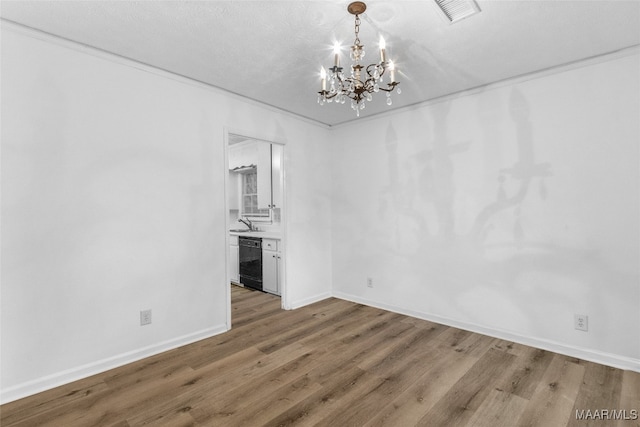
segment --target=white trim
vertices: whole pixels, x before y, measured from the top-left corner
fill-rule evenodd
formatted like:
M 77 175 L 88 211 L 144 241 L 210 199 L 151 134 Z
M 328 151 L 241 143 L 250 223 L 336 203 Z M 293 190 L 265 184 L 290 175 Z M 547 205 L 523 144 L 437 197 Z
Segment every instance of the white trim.
M 332 129 L 353 125 L 360 124 L 367 121 L 380 119 L 383 116 L 391 116 L 417 110 L 421 108 L 469 96 L 480 93 L 545 77 L 552 75 L 611 61 L 626 57 L 640 54 L 640 44 L 629 47 L 612 52 L 555 66 L 490 83 L 471 88 L 401 107 L 391 110 L 387 110 L 368 116 L 350 120 L 329 126 Z
M 288 217 L 287 202 L 288 198 L 286 192 L 287 188 L 286 183 L 286 173 L 288 166 L 285 159 L 289 150 L 286 143 L 273 142 L 282 147 L 281 153 L 280 178 L 281 197 L 280 220 L 281 239 L 279 243 L 279 250 L 281 258 L 279 276 L 280 284 L 281 308 L 287 310 L 289 305 L 290 293 L 288 290 L 286 275 L 287 256 L 288 252 L 286 248 L 288 243 L 288 238 L 287 234 L 288 226 Z
M 0 18 L 1 27 L 26 36 L 45 41 L 99 58 L 150 73 L 186 84 L 229 96 L 242 101 L 271 111 L 289 116 L 324 129 L 329 129 L 358 124 L 370 120 L 377 120 L 384 116 L 389 116 L 415 110 L 427 106 L 475 94 L 481 92 L 544 77 L 550 75 L 605 62 L 640 53 L 640 45 L 631 46 L 612 52 L 555 66 L 475 87 L 391 110 L 384 111 L 368 116 L 337 123 L 332 125 L 276 107 L 216 86 L 159 68 L 94 47 L 61 37 L 2 18 Z
M 233 128 L 229 126 L 224 127 L 227 135 L 230 134 L 247 138 L 247 141 L 243 141 L 237 144 L 240 145 L 256 141 L 272 144 L 286 145 L 286 140 L 282 141 L 279 137 L 274 134 L 269 134 L 249 132 L 245 130 L 241 130 L 237 128 Z
M 229 331 L 226 325 L 219 325 L 214 327 L 188 334 L 169 340 L 107 358 L 32 380 L 3 389 L 0 393 L 0 403 L 3 404 L 85 378 L 164 352 Z
M 636 359 L 605 352 L 568 345 L 554 341 L 518 334 L 503 330 L 484 327 L 436 315 L 405 309 L 401 307 L 370 300 L 342 292 L 333 292 L 333 297 L 377 308 L 461 329 L 541 349 L 621 369 L 640 372 L 640 359 Z
M 518 334 L 496 329 L 486 328 L 463 322 L 456 321 L 448 318 L 407 309 L 340 292 L 333 292 L 333 295 L 325 293 L 301 300 L 293 303 L 290 309 L 296 309 L 328 298 L 333 297 L 385 310 L 457 328 L 546 350 L 621 369 L 640 372 L 640 360 L 608 353 L 567 345 L 556 342 Z M 88 364 L 33 380 L 2 390 L 0 397 L 0 403 L 3 404 L 85 378 L 176 348 L 229 331 L 225 324 L 219 326 L 194 333 Z
M 279 114 L 283 114 L 313 125 L 326 129 L 330 129 L 330 126 L 314 119 L 265 103 L 202 81 L 198 80 L 119 55 L 88 45 L 58 36 L 2 18 L 0 18 L 0 27 L 28 37 L 47 42 L 105 60 L 133 68 L 182 83 L 232 98 Z
M 267 134 L 247 131 L 228 126 L 224 126 L 225 158 L 226 163 L 224 171 L 228 170 L 228 160 L 229 150 L 228 135 L 233 134 L 239 136 L 246 137 L 248 140 L 239 144 L 255 141 L 279 145 L 283 147 L 282 161 L 281 170 L 282 200 L 280 224 L 281 232 L 281 246 L 280 251 L 282 255 L 281 290 L 280 288 L 281 303 L 281 307 L 286 310 L 292 309 L 288 296 L 286 281 L 286 261 L 287 253 L 286 249 L 287 241 L 287 218 L 286 173 L 287 167 L 286 162 L 287 144 L 287 140 L 272 134 Z M 230 229 L 230 225 L 228 221 L 228 205 L 227 182 L 228 176 L 225 174 L 225 211 L 227 212 L 226 229 Z M 231 313 L 231 299 L 229 295 L 228 306 Z M 231 325 L 231 318 L 228 323 Z
M 300 300 L 291 302 L 289 309 L 293 310 L 324 300 L 333 296 L 328 292 L 325 293 L 317 294 L 317 295 Z
M 0 28 L 9 30 L 30 37 L 51 43 L 109 61 L 134 68 L 189 85 L 194 86 L 220 94 L 224 94 L 233 98 L 271 111 L 289 116 L 324 129 L 332 129 L 344 126 L 355 125 L 370 120 L 377 120 L 384 116 L 388 116 L 416 110 L 425 106 L 436 104 L 513 84 L 520 83 L 531 80 L 624 57 L 640 53 L 640 44 L 588 58 L 582 59 L 513 77 L 423 101 L 395 109 L 385 111 L 361 118 L 352 118 L 347 121 L 331 125 L 305 116 L 264 103 L 210 84 L 162 69 L 91 46 L 67 39 L 2 18 L 0 18 Z
M 229 266 L 230 260 L 230 238 L 229 231 L 230 227 L 229 208 L 229 171 L 229 145 L 228 141 L 229 133 L 226 127 L 223 126 L 223 157 L 221 170 L 225 172 L 223 173 L 224 189 L 224 205 L 225 227 L 225 275 L 226 283 L 225 287 L 226 313 L 226 326 L 229 331 L 232 327 L 231 291 L 231 279 Z

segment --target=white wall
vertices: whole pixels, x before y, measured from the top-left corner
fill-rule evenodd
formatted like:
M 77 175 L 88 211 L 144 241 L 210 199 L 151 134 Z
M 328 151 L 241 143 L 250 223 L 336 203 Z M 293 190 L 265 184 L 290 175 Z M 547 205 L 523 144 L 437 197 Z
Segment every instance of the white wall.
M 330 181 L 317 172 L 331 169 L 325 135 L 327 130 L 294 117 L 157 70 L 4 23 L 2 27 L 2 188 L 1 389 L 4 402 L 201 338 L 227 330 L 226 236 L 224 135 L 227 129 L 264 136 L 285 144 L 286 192 L 290 222 L 286 258 L 289 306 L 298 306 L 330 295 Z M 153 309 L 153 324 L 139 327 L 139 310 Z
M 2 23 L 2 159 L 1 382 L 3 402 L 227 329 L 226 273 L 226 213 L 224 209 L 224 131 L 285 143 L 286 257 L 287 307 L 297 307 L 331 295 L 336 295 L 613 364 L 638 368 L 640 349 L 638 118 L 639 114 L 638 54 L 499 87 L 376 119 L 359 121 L 330 131 L 291 116 L 153 69 Z M 573 313 L 589 314 L 590 332 L 573 330 Z M 153 325 L 139 327 L 139 310 L 153 308 Z M 366 288 L 366 277 L 373 278 L 374 288 Z
M 333 287 L 335 295 L 612 364 L 640 370 L 639 194 L 640 86 L 638 49 L 627 55 L 493 87 L 410 110 L 344 126 L 333 131 Z M 589 315 L 589 333 L 574 330 L 574 313 Z M 372 277 L 374 288 L 366 288 L 366 277 Z

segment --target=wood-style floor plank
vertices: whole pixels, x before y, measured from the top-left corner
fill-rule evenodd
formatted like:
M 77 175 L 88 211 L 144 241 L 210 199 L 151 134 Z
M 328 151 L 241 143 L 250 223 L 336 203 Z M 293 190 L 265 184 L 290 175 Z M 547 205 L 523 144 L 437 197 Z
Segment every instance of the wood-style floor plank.
M 576 410 L 625 410 L 629 418 L 640 409 L 640 373 L 619 370 L 570 357 L 333 298 L 292 311 L 280 310 L 280 298 L 232 285 L 232 331 L 179 348 L 51 390 L 0 406 L 0 425 L 8 427 L 23 426 L 248 426 L 595 426 L 640 427 L 639 420 L 576 420 Z
M 420 423 L 437 426 L 460 425 L 467 425 L 474 413 L 486 399 L 488 394 L 494 388 L 487 385 L 493 385 L 502 371 L 510 366 L 516 357 L 507 353 L 490 348 L 449 390 L 423 418 Z
M 518 422 L 517 426 L 537 426 L 542 427 L 555 425 L 566 426 L 574 417 L 571 412 L 578 395 L 584 372 L 584 366 L 570 361 L 565 357 L 560 355 L 555 355 Z
M 396 396 L 388 404 L 366 423 L 367 426 L 411 426 L 416 425 L 468 370 L 476 363 L 477 359 L 460 352 L 448 352 L 437 348 L 432 354 L 433 360 L 429 361 L 428 366 L 420 372 L 416 381 L 404 391 Z
M 634 425 L 622 417 L 614 423 L 615 427 L 640 427 L 640 374 L 629 371 L 624 371 L 623 374 L 622 386 L 619 409 L 628 411 L 625 414 L 626 418 L 630 418 L 637 417 Z M 631 413 L 631 409 L 636 409 L 636 413 Z
M 507 371 L 502 380 L 496 387 L 498 391 L 510 393 L 522 397 L 527 400 L 531 398 L 553 358 L 554 354 L 544 350 L 527 347 L 516 360 L 511 369 Z

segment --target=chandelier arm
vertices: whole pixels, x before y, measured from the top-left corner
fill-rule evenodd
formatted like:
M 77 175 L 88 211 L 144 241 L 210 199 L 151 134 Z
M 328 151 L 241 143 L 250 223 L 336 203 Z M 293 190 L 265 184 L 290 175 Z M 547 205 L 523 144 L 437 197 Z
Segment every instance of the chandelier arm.
M 339 73 L 335 75 L 337 79 L 340 87 L 340 91 L 345 92 L 347 92 L 345 83 L 348 82 L 348 79 L 343 79 L 341 73 Z
M 390 87 L 386 88 L 379 87 L 379 90 L 387 92 L 392 92 L 397 85 L 401 83 L 397 82 L 393 82 L 388 84 L 388 86 Z
M 382 71 L 379 74 L 380 77 L 384 75 L 384 73 L 386 70 L 385 64 L 384 63 L 381 63 L 377 64 L 369 64 L 366 68 L 366 72 L 369 76 L 371 78 L 375 78 L 370 70 L 372 67 L 377 69 L 379 65 L 380 66 L 381 66 Z
M 331 99 L 337 96 L 338 94 L 338 92 L 336 92 L 332 94 L 328 91 L 324 90 L 317 92 L 325 99 Z
M 344 80 L 344 81 L 350 84 L 354 84 L 354 88 L 360 87 L 364 87 L 369 79 L 365 80 L 364 82 L 361 80 L 357 79 L 353 77 L 349 77 L 345 79 Z

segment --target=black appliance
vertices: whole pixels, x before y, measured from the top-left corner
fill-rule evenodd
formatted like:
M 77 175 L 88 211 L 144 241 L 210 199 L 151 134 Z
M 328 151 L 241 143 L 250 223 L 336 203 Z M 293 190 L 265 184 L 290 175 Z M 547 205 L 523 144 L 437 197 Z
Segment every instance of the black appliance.
M 261 246 L 262 238 L 243 236 L 239 236 L 239 264 L 240 282 L 246 287 L 262 291 L 263 290 L 262 279 L 262 250 Z

